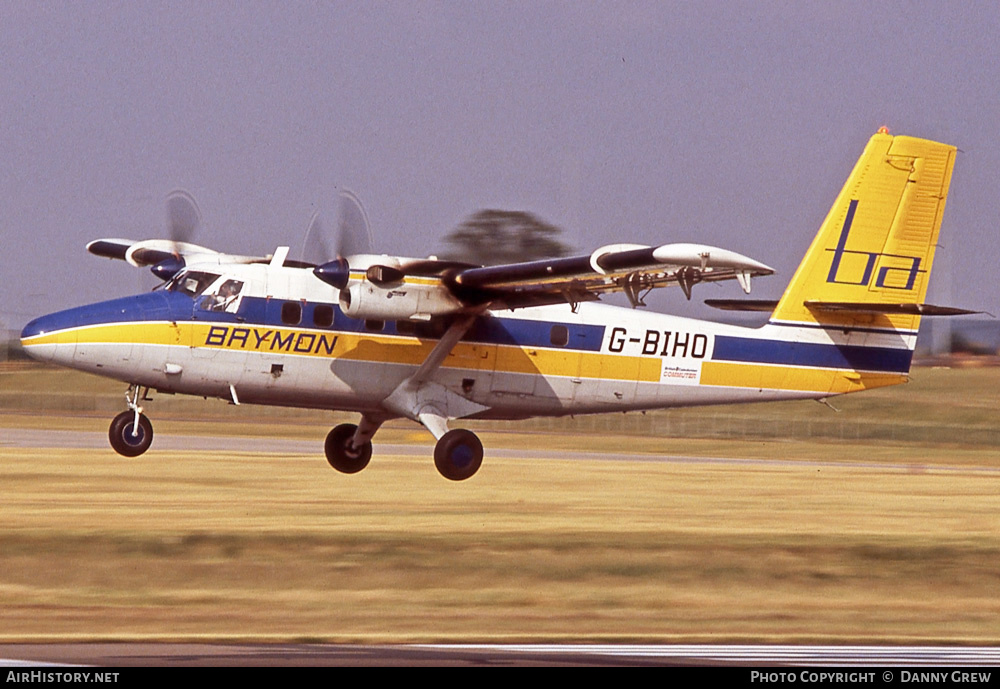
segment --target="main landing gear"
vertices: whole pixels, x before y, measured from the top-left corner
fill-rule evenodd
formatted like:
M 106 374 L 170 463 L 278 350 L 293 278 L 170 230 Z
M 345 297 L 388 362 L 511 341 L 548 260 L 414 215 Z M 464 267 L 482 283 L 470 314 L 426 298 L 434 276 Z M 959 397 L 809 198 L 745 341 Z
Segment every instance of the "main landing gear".
M 109 441 L 114 450 L 121 455 L 128 457 L 136 457 L 148 450 L 153 440 L 153 430 L 151 422 L 142 412 L 142 407 L 137 404 L 140 400 L 139 386 L 131 385 L 126 395 L 126 399 L 129 410 L 118 414 L 113 420 L 109 429 Z
M 360 426 L 349 424 L 338 425 L 328 434 L 325 444 L 326 457 L 332 467 L 343 473 L 351 474 L 359 472 L 367 466 L 372 456 L 371 438 L 380 423 L 363 418 Z M 453 429 L 443 434 L 438 440 L 434 450 L 435 465 L 443 477 L 455 481 L 465 480 L 473 476 L 481 466 L 484 453 L 482 443 L 473 432 L 463 429 Z
M 481 466 L 483 458 L 483 448 L 482 444 L 476 435 L 470 431 L 463 429 L 453 429 L 444 434 L 437 442 L 434 452 L 435 464 L 438 470 L 444 477 L 454 481 L 458 481 L 467 479 L 474 475 Z

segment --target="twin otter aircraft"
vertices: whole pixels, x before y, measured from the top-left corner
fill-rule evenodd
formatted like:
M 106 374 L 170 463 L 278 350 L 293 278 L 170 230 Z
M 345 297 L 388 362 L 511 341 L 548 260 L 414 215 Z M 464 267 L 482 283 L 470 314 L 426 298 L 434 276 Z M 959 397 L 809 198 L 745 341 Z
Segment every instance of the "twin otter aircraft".
M 128 382 L 127 407 L 110 425 L 110 445 L 123 456 L 138 456 L 150 447 L 154 432 L 140 405 L 150 389 L 250 403 L 359 412 L 360 423 L 339 425 L 328 434 L 324 448 L 330 464 L 340 472 L 357 473 L 370 462 L 373 436 L 384 421 L 402 416 L 420 423 L 435 436 L 434 462 L 442 475 L 455 481 L 470 478 L 482 464 L 483 448 L 475 433 L 448 427 L 454 419 L 516 420 L 521 418 L 729 403 L 826 397 L 906 382 L 921 315 L 963 313 L 923 303 L 957 149 L 945 144 L 888 134 L 884 129 L 872 137 L 780 301 L 712 300 L 715 307 L 772 312 L 767 325 L 745 328 L 592 303 L 604 292 L 623 291 L 636 307 L 650 288 L 677 284 L 688 297 L 695 283 L 735 279 L 748 294 L 752 277 L 772 274 L 771 268 L 737 253 L 699 244 L 610 245 L 583 256 L 487 267 L 435 260 L 357 254 L 318 265 L 289 261 L 285 246 L 266 258 L 226 255 L 181 241 L 103 239 L 87 245 L 90 252 L 152 269 L 165 283 L 150 293 L 80 307 L 38 318 L 25 327 L 20 338 L 30 356 Z

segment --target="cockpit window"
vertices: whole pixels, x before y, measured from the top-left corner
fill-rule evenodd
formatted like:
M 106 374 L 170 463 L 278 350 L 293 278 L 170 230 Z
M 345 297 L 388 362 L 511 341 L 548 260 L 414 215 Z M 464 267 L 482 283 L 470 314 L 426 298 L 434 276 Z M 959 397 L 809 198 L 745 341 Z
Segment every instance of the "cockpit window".
M 184 271 L 173 277 L 166 286 L 167 291 L 173 291 L 193 297 L 200 295 L 207 287 L 220 277 L 218 274 L 198 271 Z
M 230 313 L 236 313 L 239 306 L 239 300 L 244 285 L 243 281 L 232 279 L 224 279 L 207 291 L 205 295 L 199 300 L 199 308 L 203 310 Z

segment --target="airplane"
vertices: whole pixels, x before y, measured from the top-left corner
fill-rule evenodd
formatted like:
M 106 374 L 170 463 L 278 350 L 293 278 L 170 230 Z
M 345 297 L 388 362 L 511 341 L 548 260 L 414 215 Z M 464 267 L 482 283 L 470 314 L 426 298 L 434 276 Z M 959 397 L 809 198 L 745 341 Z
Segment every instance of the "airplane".
M 907 382 L 921 316 L 973 313 L 924 303 L 956 153 L 954 146 L 890 133 L 883 127 L 870 139 L 781 298 L 776 301 L 730 299 L 705 300 L 715 308 L 771 312 L 767 324 L 752 328 L 637 310 L 650 289 L 677 285 L 689 300 L 695 284 L 734 280 L 749 294 L 752 279 L 774 273 L 767 265 L 732 251 L 688 242 L 653 247 L 616 243 L 583 255 L 487 267 L 452 261 L 357 253 L 316 264 L 288 259 L 288 246 L 262 257 L 227 255 L 185 241 L 102 239 L 87 244 L 90 253 L 148 267 L 164 282 L 151 292 L 75 308 L 34 319 L 21 332 L 22 347 L 34 358 L 127 382 L 126 407 L 109 425 L 109 443 L 119 454 L 134 458 L 150 448 L 154 432 L 142 406 L 151 390 L 219 398 L 232 402 L 357 412 L 359 423 L 336 425 L 325 438 L 325 458 L 338 471 L 352 475 L 369 465 L 374 434 L 389 419 L 405 418 L 419 423 L 435 437 L 434 462 L 441 475 L 455 482 L 473 477 L 483 463 L 483 444 L 473 432 L 449 424 L 462 419 L 500 420 L 793 399 L 819 399 Z M 633 308 L 599 303 L 601 294 L 623 292 Z

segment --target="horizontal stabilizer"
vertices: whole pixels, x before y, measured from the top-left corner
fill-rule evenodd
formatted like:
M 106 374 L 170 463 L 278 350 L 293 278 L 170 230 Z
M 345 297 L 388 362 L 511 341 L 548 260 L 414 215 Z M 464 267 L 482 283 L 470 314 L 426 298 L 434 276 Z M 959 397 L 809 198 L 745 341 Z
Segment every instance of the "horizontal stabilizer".
M 751 300 L 709 299 L 704 302 L 708 306 L 718 309 L 732 311 L 755 312 L 772 312 L 779 302 L 776 300 Z
M 984 312 L 920 303 L 904 303 L 888 304 L 845 302 L 829 302 L 808 300 L 803 303 L 810 310 L 826 312 L 843 312 L 873 314 L 899 314 L 933 316 L 950 316 L 975 314 Z
M 856 302 L 827 302 L 812 300 L 803 303 L 810 310 L 822 312 L 839 312 L 855 314 L 898 314 L 932 316 L 952 316 L 978 314 L 984 312 L 921 303 L 915 304 L 898 303 L 894 304 L 883 304 Z M 722 310 L 748 312 L 771 312 L 779 303 L 775 300 L 707 299 L 704 304 Z

